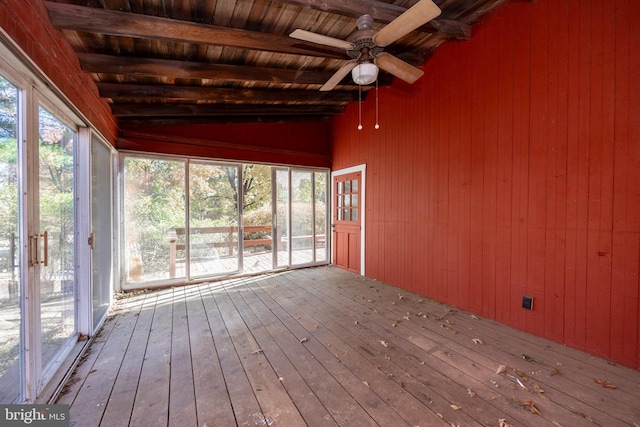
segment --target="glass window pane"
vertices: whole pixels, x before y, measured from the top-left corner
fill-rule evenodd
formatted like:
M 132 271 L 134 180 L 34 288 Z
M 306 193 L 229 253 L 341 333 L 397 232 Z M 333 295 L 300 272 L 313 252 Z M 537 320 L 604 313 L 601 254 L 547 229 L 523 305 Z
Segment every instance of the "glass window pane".
M 176 229 L 185 230 L 185 164 L 181 161 L 127 157 L 124 164 L 124 196 L 125 270 L 127 283 L 137 283 L 170 278 L 170 242 L 172 238 L 169 230 Z M 183 261 L 176 263 L 175 277 L 186 277 L 184 262 L 186 256 L 184 231 L 171 242 L 177 244 L 176 259 Z
M 344 188 L 343 183 L 344 182 L 341 181 L 337 182 L 337 194 L 343 194 L 344 192 Z
M 292 171 L 291 175 L 292 195 L 292 220 L 291 253 L 293 265 L 309 263 L 313 261 L 313 233 L 314 229 L 312 203 L 313 194 L 312 191 L 313 173 L 305 171 Z
M 327 173 L 321 172 L 315 172 L 315 234 L 316 244 L 315 248 L 316 252 L 316 262 L 325 261 L 327 260 L 326 242 L 327 216 L 327 190 Z
M 0 202 L 3 207 L 0 211 L 0 303 L 2 307 L 3 320 L 0 324 L 0 401 L 6 404 L 19 401 L 22 388 L 20 374 L 20 359 L 21 337 L 20 333 L 22 318 L 20 301 L 21 293 L 21 282 L 19 264 L 20 239 L 18 226 L 19 210 L 18 199 L 19 195 L 18 134 L 18 90 L 0 75 L 0 103 L 2 110 L 2 120 L 0 120 Z
M 350 213 L 350 209 L 343 209 L 344 213 L 343 216 L 345 221 L 350 221 L 351 219 Z
M 276 261 L 278 267 L 289 266 L 289 238 L 290 234 L 289 229 L 289 171 L 279 169 L 275 171 L 276 179 L 276 200 L 277 224 L 276 236 L 277 254 Z
M 92 273 L 93 322 L 94 330 L 105 315 L 108 308 L 112 291 L 113 273 L 112 242 L 113 238 L 112 225 L 112 193 L 111 189 L 112 179 L 112 166 L 110 149 L 94 138 L 91 143 L 91 162 L 92 230 L 93 236 Z
M 358 205 L 358 194 L 352 194 L 351 197 L 351 204 L 353 207 L 357 207 Z
M 351 186 L 351 191 L 354 193 L 358 192 L 359 181 L 356 179 L 357 180 L 353 180 Z
M 74 240 L 75 205 L 74 180 L 75 161 L 74 157 L 76 133 L 48 111 L 40 107 L 39 114 L 39 211 L 41 236 L 37 245 L 42 245 L 42 254 L 44 262 L 40 267 L 41 331 L 41 353 L 43 370 L 56 361 L 57 354 L 76 331 L 75 265 Z M 45 252 L 48 256 L 44 260 Z
M 344 183 L 344 187 L 345 193 L 350 193 L 351 191 L 351 181 L 345 181 Z
M 243 179 L 244 195 L 243 212 L 244 229 L 243 272 L 257 272 L 273 269 L 272 244 L 272 207 L 271 166 L 246 164 L 243 167 Z
M 351 210 L 351 220 L 354 221 L 358 221 L 358 209 L 355 209 L 355 208 Z
M 344 202 L 344 206 L 346 207 L 350 207 L 351 205 L 351 196 L 349 195 L 345 195 L 344 198 L 345 198 Z
M 238 204 L 239 196 L 238 191 L 239 167 L 234 165 L 206 164 L 191 163 L 189 168 L 190 186 L 190 210 L 189 214 L 190 228 L 190 277 L 199 277 L 239 271 L 239 236 L 238 229 L 239 223 Z

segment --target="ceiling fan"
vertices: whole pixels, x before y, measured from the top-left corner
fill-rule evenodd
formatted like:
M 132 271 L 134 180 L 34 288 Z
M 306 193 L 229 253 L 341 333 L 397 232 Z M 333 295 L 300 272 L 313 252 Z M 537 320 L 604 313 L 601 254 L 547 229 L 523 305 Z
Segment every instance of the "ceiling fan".
M 372 83 L 377 79 L 378 67 L 409 83 L 413 83 L 423 75 L 423 71 L 382 50 L 382 49 L 414 30 L 440 15 L 441 9 L 431 0 L 421 0 L 387 25 L 378 31 L 373 29 L 373 18 L 367 14 L 361 16 L 357 21 L 357 30 L 345 40 L 335 38 L 299 29 L 291 33 L 290 37 L 306 41 L 344 49 L 351 59 L 342 66 L 319 90 L 323 91 L 330 91 L 350 72 L 355 83 L 359 85 L 366 85 Z

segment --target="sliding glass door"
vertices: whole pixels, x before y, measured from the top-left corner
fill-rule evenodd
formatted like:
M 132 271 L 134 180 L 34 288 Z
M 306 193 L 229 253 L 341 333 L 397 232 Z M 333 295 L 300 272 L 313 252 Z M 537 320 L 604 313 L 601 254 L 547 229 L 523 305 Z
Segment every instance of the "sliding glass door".
M 38 151 L 38 179 L 37 183 L 38 213 L 37 223 L 40 230 L 30 236 L 30 263 L 39 271 L 40 323 L 41 365 L 45 376 L 53 374 L 48 369 L 57 367 L 56 359 L 60 360 L 76 333 L 75 263 L 74 225 L 75 221 L 74 160 L 75 146 L 77 134 L 74 130 L 42 106 L 38 110 L 39 143 L 37 147 Z
M 3 207 L 0 211 L 0 378 L 0 402 L 13 402 L 19 400 L 23 384 L 21 374 L 21 354 L 22 342 L 21 327 L 23 316 L 21 305 L 21 288 L 20 251 L 21 244 L 19 220 L 20 215 L 19 154 L 19 90 L 0 74 L 0 203 Z
M 0 350 L 0 403 L 7 404 L 44 400 L 46 388 L 68 358 L 77 356 L 87 341 L 78 341 L 80 334 L 91 336 L 106 315 L 111 300 L 113 261 L 112 157 L 110 147 L 91 140 L 92 130 L 84 125 L 71 106 L 63 100 L 9 49 L 0 42 Z
M 105 316 L 109 307 L 113 286 L 113 225 L 112 214 L 113 210 L 112 173 L 112 154 L 110 148 L 101 141 L 94 135 L 91 140 L 91 224 L 90 245 L 92 249 L 91 265 L 92 285 L 92 328 L 94 332 Z
M 241 170 L 239 165 L 229 165 L 217 163 L 192 162 L 189 167 L 189 244 L 190 276 L 194 278 L 234 273 L 240 271 L 240 239 L 239 218 L 241 194 Z

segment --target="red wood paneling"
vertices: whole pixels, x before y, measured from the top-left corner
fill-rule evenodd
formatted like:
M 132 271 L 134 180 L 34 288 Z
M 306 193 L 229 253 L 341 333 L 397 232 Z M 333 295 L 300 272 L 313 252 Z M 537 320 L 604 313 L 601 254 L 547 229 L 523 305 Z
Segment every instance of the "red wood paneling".
M 120 149 L 138 150 L 150 152 L 236 160 L 322 167 L 330 167 L 331 163 L 329 154 L 330 134 L 329 123 L 321 122 L 295 123 L 234 124 L 224 125 L 174 126 L 141 128 L 136 132 L 126 132 L 118 141 L 116 146 Z
M 332 156 L 334 169 L 367 163 L 366 275 L 426 295 L 545 337 L 640 368 L 640 120 L 640 87 L 635 80 L 640 73 L 640 37 L 633 24 L 640 20 L 640 8 L 631 0 L 616 1 L 540 0 L 536 2 L 508 2 L 475 28 L 472 41 L 443 44 L 427 61 L 424 77 L 412 86 L 400 82 L 380 91 L 380 130 L 373 130 L 374 96 L 369 96 L 363 106 L 363 131 L 357 131 L 357 106 L 352 106 L 333 122 Z M 533 312 L 520 308 L 523 294 L 536 298 Z

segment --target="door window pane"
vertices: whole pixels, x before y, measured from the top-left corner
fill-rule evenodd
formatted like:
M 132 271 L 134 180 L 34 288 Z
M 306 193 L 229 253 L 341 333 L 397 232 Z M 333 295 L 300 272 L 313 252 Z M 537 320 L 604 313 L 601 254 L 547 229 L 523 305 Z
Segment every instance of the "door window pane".
M 74 147 L 76 139 L 76 133 L 48 111 L 40 106 L 39 113 L 39 211 L 41 233 L 38 242 L 37 257 L 40 262 L 41 336 L 42 365 L 45 370 L 76 330 L 75 297 L 74 208 Z
M 8 403 L 17 401 L 20 397 L 21 384 L 20 375 L 20 335 L 22 316 L 20 303 L 21 285 L 19 265 L 19 254 L 20 242 L 18 222 L 19 214 L 19 188 L 18 179 L 19 175 L 18 158 L 18 90 L 0 75 L 0 203 L 3 207 L 0 211 L 0 303 L 2 307 L 2 322 L 0 322 L 0 402 Z
M 124 265 L 127 283 L 134 283 L 170 279 L 170 242 L 178 246 L 176 258 L 183 261 L 176 266 L 175 277 L 185 277 L 186 273 L 184 265 L 185 253 L 185 238 L 184 234 L 185 220 L 185 163 L 181 161 L 127 157 L 124 162 L 124 232 L 125 256 Z M 171 230 L 180 229 L 184 232 L 172 241 Z

